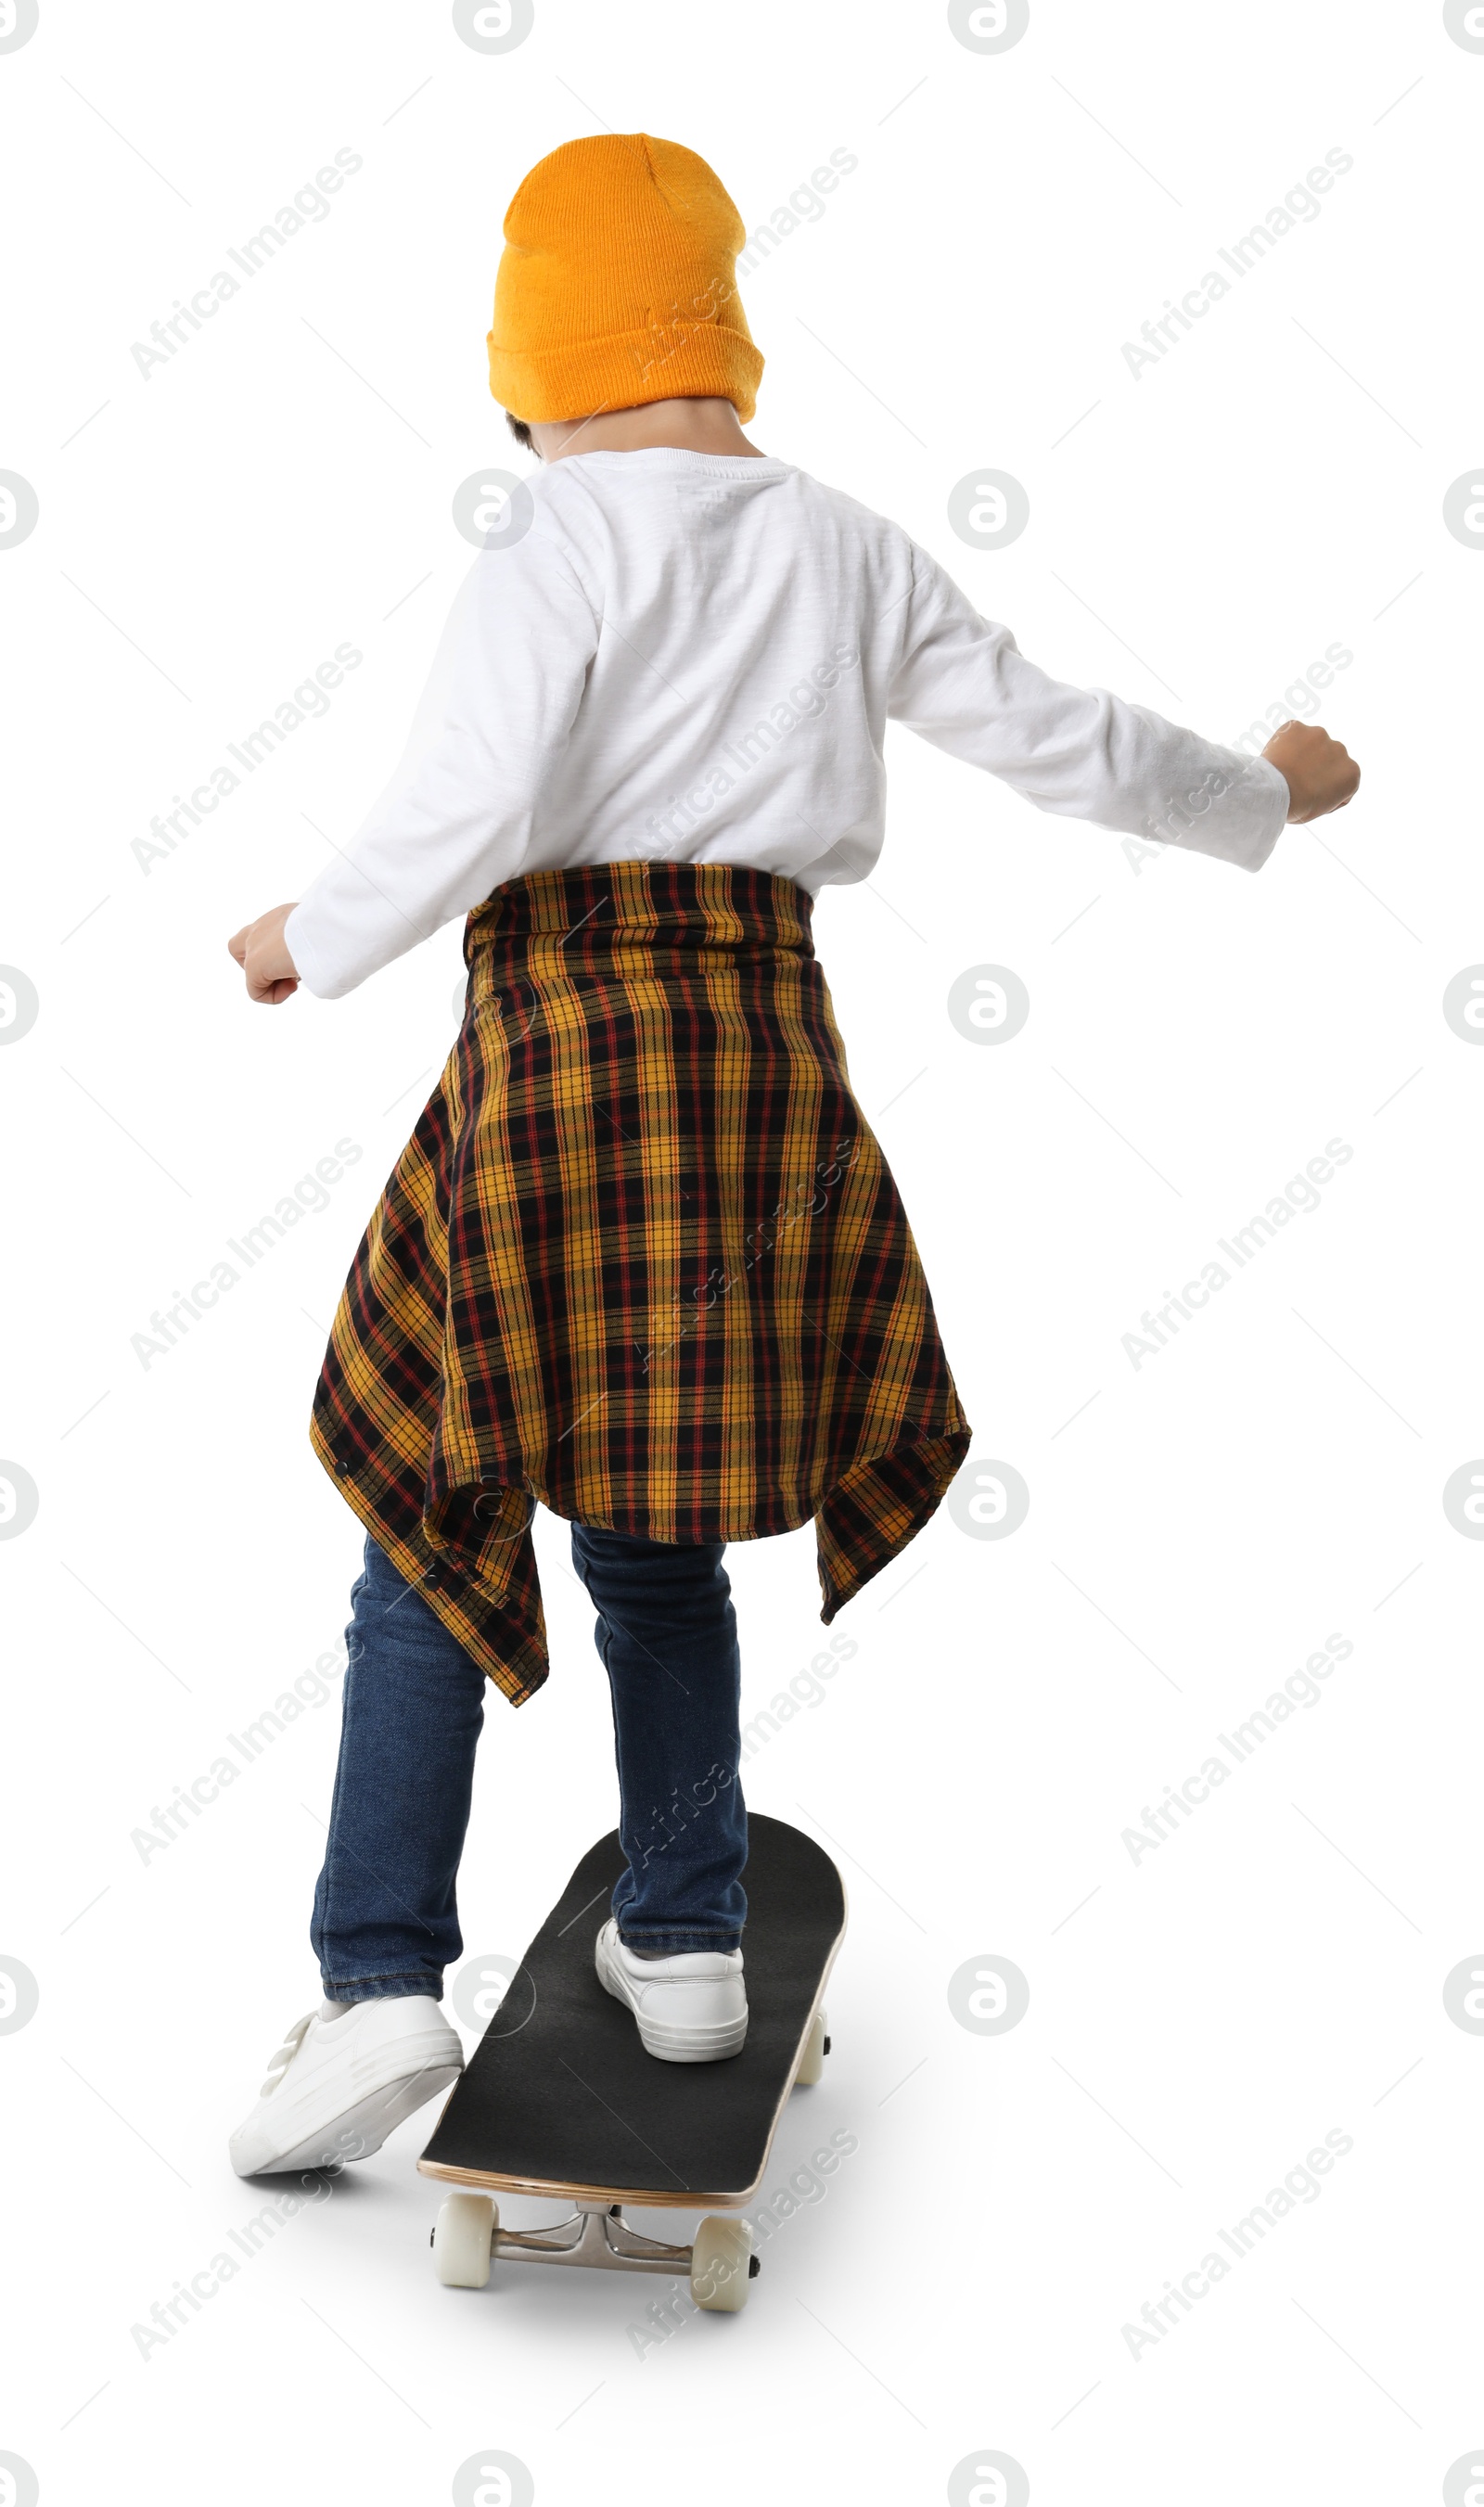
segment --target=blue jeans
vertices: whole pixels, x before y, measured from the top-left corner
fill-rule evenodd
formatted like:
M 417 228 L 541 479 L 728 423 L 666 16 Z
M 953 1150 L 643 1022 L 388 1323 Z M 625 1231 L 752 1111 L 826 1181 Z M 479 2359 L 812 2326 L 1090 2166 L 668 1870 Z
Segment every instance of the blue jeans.
M 462 1955 L 454 1884 L 469 1815 L 476 1746 L 483 1724 L 486 1676 L 370 1538 L 352 1597 L 341 1744 L 325 1861 L 316 1886 L 311 1933 L 327 1997 L 341 2002 L 442 1991 L 444 1966 Z M 610 1682 L 621 1801 L 619 1835 L 629 1864 L 611 1895 L 622 1940 L 633 1948 L 656 1951 L 730 1950 L 739 1946 L 745 1914 L 746 1818 L 739 1778 L 740 1656 L 722 1544 L 664 1544 L 573 1524 L 573 1563 L 597 1612 L 596 1641 Z M 590 1840 L 570 1839 L 573 1861 Z

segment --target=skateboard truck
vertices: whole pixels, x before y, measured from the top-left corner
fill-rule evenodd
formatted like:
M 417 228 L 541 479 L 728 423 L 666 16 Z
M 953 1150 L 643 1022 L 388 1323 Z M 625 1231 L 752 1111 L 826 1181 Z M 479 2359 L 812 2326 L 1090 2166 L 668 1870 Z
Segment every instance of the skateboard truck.
M 485 2287 L 494 2259 L 688 2275 L 694 2304 L 707 2311 L 737 2311 L 745 2302 L 748 2280 L 759 2272 L 760 2260 L 751 2250 L 751 2226 L 744 2218 L 711 2214 L 702 2219 L 693 2244 L 671 2244 L 645 2236 L 626 2222 L 620 2201 L 578 2201 L 570 2216 L 549 2228 L 530 2232 L 502 2229 L 494 2200 L 486 2195 L 456 2191 L 445 2199 L 430 2237 L 438 2278 L 449 2287 Z

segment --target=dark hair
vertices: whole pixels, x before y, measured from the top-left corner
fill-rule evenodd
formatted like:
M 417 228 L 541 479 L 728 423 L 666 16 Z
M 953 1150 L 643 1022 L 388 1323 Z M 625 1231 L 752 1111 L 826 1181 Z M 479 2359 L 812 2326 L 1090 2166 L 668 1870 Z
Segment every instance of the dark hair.
M 506 423 L 517 444 L 524 450 L 530 452 L 534 450 L 528 424 L 521 420 L 510 413 L 506 412 Z

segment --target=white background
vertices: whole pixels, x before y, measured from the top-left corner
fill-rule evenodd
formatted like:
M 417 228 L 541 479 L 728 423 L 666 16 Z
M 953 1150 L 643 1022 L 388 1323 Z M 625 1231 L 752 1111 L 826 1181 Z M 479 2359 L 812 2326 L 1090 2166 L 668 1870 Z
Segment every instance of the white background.
M 36 1521 L 0 1549 L 8 1627 L 3 1939 L 40 1982 L 38 2015 L 3 2040 L 10 2372 L 0 2443 L 34 2468 L 44 2501 L 384 2497 L 435 2503 L 480 2449 L 517 2455 L 542 2507 L 676 2495 L 939 2501 L 965 2457 L 1013 2456 L 1036 2503 L 1441 2498 L 1447 2470 L 1480 2442 L 1481 2042 L 1444 2012 L 1443 1978 L 1480 1949 L 1478 1546 L 1444 1518 L 1443 1482 L 1484 1448 L 1476 1291 L 1478 1053 L 1443 1022 L 1443 985 L 1484 954 L 1476 768 L 1478 554 L 1443 527 L 1443 494 L 1478 455 L 1477 230 L 1484 54 L 1450 38 L 1439 8 L 1033 6 L 1024 40 L 990 56 L 955 41 L 941 8 L 540 0 L 529 39 L 488 57 L 434 5 L 43 5 L 38 33 L 0 59 L 11 376 L 0 462 L 35 487 L 40 523 L 1 563 L 10 835 L 2 958 L 38 988 L 37 1022 L 2 1054 L 11 1260 L 0 1451 L 37 1483 Z M 858 1092 L 899 1178 L 977 1443 L 1029 1483 L 1030 1518 L 1008 1541 L 967 1539 L 947 1510 L 841 1620 L 859 1653 L 748 1765 L 748 1799 L 822 1835 L 851 1890 L 826 2080 L 786 2113 L 770 2188 L 839 2129 L 860 2147 L 773 2239 L 750 2304 L 635 2355 L 648 2281 L 499 2268 L 483 2297 L 434 2284 L 420 2116 L 145 2358 L 130 2333 L 262 2206 L 225 2156 L 272 2046 L 318 1992 L 306 1934 L 337 1741 L 332 1697 L 146 1867 L 129 1835 L 341 1636 L 361 1536 L 308 1452 L 306 1418 L 330 1313 L 368 1212 L 453 1037 L 453 928 L 342 1003 L 251 1009 L 223 943 L 344 843 L 391 769 L 468 550 L 449 507 L 481 463 L 523 469 L 487 389 L 484 345 L 504 205 L 538 156 L 601 127 L 674 136 L 709 158 L 754 228 L 840 146 L 859 166 L 743 286 L 767 372 L 752 438 L 899 519 L 1042 664 L 1233 740 L 1335 641 L 1352 653 L 1321 712 L 1365 773 L 1345 815 L 1285 836 L 1260 879 L 1181 854 L 1145 861 L 894 734 L 888 847 L 869 887 L 826 893 L 815 922 Z M 460 1907 L 468 1950 L 517 1955 L 615 1805 L 604 1685 L 559 1526 L 540 1537 L 555 1671 L 519 1716 L 491 1692 Z M 751 1714 L 820 1648 L 810 1532 L 731 1552 Z M 147 877 L 129 846 L 344 639 L 365 655 L 332 704 Z M 344 1136 L 364 1151 L 330 1201 L 147 1369 L 130 1338 Z M 146 382 L 129 350 L 344 146 L 365 162 L 315 223 Z M 1119 350 L 1334 147 L 1355 166 L 1250 275 L 1137 382 Z M 1335 1631 L 1354 1654 L 1176 1835 L 1135 1864 L 1121 1835 Z M 1336 1137 L 1354 1157 L 1177 1338 L 1136 1370 L 1121 1338 Z M 1137 2357 L 1122 2331 L 1333 2130 L 1355 2147 L 1240 2266 Z M 979 963 L 1015 968 L 1032 1000 L 1023 1034 L 986 1050 L 949 1025 L 949 986 Z M 978 463 L 1025 484 L 1030 527 L 996 554 L 949 530 L 948 493 Z M 949 1978 L 996 1955 L 1030 1978 L 1029 2016 L 998 2037 L 955 2019 Z

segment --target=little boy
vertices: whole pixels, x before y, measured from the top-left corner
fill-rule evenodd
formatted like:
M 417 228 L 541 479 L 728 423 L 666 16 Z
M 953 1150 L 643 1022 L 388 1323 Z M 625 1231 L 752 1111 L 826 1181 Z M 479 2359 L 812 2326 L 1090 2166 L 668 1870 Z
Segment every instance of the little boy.
M 1287 723 L 1251 761 L 1110 696 L 1049 680 L 900 528 L 747 441 L 762 367 L 734 286 L 743 225 L 710 167 L 685 148 L 639 134 L 574 141 L 539 163 L 511 202 L 489 344 L 491 391 L 543 467 L 504 513 L 457 597 L 401 767 L 348 849 L 300 898 L 248 924 L 229 944 L 255 1001 L 340 997 L 456 916 L 467 916 L 465 1019 L 446 1071 L 375 1212 L 338 1312 L 313 1409 L 313 1444 L 368 1531 L 349 1631 L 339 1772 L 311 1929 L 326 2000 L 290 2033 L 230 2152 L 243 2175 L 367 2152 L 459 2071 L 460 2043 L 439 2010 L 445 1966 L 462 1951 L 454 1899 L 487 1677 L 519 1706 L 546 1677 L 545 1630 L 528 1527 L 538 1501 L 567 1518 L 611 1688 L 626 1868 L 595 1944 L 596 1972 L 658 2060 L 713 2062 L 743 2045 L 746 1817 L 739 1780 L 739 1655 L 723 1545 L 815 1522 L 826 1622 L 929 1518 L 970 1443 L 896 1187 L 855 1103 L 809 926 L 815 891 L 869 876 L 882 847 L 887 718 L 1001 778 L 1041 809 L 1261 867 L 1284 826 L 1345 805 L 1359 774 L 1320 728 Z

